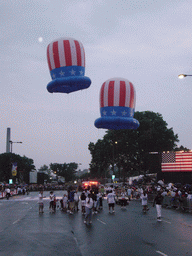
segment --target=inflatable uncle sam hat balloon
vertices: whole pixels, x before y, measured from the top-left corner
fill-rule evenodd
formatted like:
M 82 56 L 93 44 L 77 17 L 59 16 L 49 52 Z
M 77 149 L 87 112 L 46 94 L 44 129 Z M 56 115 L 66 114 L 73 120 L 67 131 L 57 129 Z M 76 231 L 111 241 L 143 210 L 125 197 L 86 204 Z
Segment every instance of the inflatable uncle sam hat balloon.
M 101 128 L 114 130 L 125 129 L 137 129 L 139 126 L 139 122 L 133 118 L 135 109 L 135 101 L 136 95 L 135 90 L 133 84 L 126 79 L 122 78 L 112 78 L 103 83 L 100 92 L 100 108 L 101 118 L 96 119 L 95 124 L 96 128 Z
M 47 59 L 50 72 L 51 76 L 53 80 L 47 85 L 47 90 L 51 93 L 55 92 L 64 93 L 69 93 L 80 90 L 88 88 L 90 86 L 91 82 L 90 78 L 84 76 L 85 70 L 85 54 L 84 49 L 82 43 L 72 38 L 60 38 L 50 43 L 47 48 Z

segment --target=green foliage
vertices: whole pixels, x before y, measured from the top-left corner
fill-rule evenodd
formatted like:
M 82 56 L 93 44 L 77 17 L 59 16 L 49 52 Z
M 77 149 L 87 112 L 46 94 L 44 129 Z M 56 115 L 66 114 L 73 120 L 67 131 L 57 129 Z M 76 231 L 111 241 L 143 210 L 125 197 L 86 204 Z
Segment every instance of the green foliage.
M 48 173 L 49 171 L 49 167 L 46 165 L 44 165 L 40 167 L 39 172 L 44 172 Z
M 90 165 L 90 169 L 92 177 L 104 177 L 107 173 L 110 165 L 114 171 L 114 165 L 118 167 L 118 175 L 124 176 L 138 175 L 142 173 L 146 173 L 148 171 L 148 162 L 151 161 L 149 152 L 156 152 L 169 151 L 174 150 L 178 141 L 178 134 L 175 135 L 172 128 L 167 128 L 167 123 L 163 119 L 161 114 L 148 111 L 143 112 L 136 112 L 134 117 L 140 122 L 140 127 L 136 130 L 108 130 L 106 134 L 102 140 L 98 140 L 95 144 L 91 142 L 88 147 L 92 156 L 92 160 Z
M 60 176 L 64 177 L 66 182 L 74 180 L 76 176 L 75 175 L 76 171 L 78 167 L 78 164 L 74 162 L 70 163 L 67 163 L 69 164 L 65 163 L 64 164 L 52 163 L 50 164 L 50 168 L 53 172 L 59 176 Z
M 85 173 L 83 174 L 79 177 L 79 178 L 83 180 L 89 180 L 90 176 L 90 173 Z
M 175 148 L 175 151 L 184 151 L 187 152 L 191 150 L 181 145 L 180 147 Z
M 11 153 L 3 153 L 5 154 L 0 154 L 0 180 L 4 182 L 4 181 L 8 183 L 9 179 L 12 178 L 13 178 L 14 182 L 15 182 L 17 178 L 18 182 L 22 182 L 29 183 L 29 173 L 31 170 L 35 170 L 34 162 L 33 160 L 26 157 L 27 156 L 20 157 L 22 156 Z M 17 163 L 17 176 L 12 177 L 12 163 L 16 163 L 15 162 Z

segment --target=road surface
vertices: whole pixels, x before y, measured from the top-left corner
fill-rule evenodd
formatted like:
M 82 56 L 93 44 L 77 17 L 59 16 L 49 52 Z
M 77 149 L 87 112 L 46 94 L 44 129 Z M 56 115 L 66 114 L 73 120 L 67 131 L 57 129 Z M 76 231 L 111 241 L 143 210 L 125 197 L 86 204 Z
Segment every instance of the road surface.
M 119 205 L 115 205 L 115 214 L 109 214 L 106 200 L 103 201 L 104 209 L 99 213 L 93 215 L 93 222 L 90 226 L 83 223 L 84 219 L 80 211 L 72 216 L 57 209 L 55 214 L 49 212 L 49 192 L 45 190 L 44 209 L 44 213 L 39 216 L 38 209 L 38 192 L 32 192 L 28 195 L 21 195 L 13 197 L 8 200 L 4 199 L 0 201 L 0 256 L 58 256 L 62 255 L 81 256 L 141 256 L 146 255 L 153 256 L 177 256 L 192 256 L 192 214 L 183 213 L 170 209 L 162 209 L 162 222 L 156 222 L 156 209 L 150 205 L 150 210 L 145 214 L 142 213 L 142 207 L 140 201 L 131 201 L 124 211 Z M 55 191 L 57 198 L 61 198 L 65 192 L 62 191 Z

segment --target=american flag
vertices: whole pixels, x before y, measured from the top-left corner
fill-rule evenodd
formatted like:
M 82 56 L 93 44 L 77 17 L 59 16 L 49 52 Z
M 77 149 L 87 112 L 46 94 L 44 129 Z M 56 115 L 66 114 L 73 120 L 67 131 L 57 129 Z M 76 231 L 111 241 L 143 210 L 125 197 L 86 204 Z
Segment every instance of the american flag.
M 106 107 L 124 107 L 135 108 L 135 101 L 136 95 L 135 90 L 133 84 L 126 79 L 116 78 L 112 79 L 110 79 L 103 83 L 103 84 L 100 91 L 100 106 L 101 108 Z
M 192 153 L 191 151 L 189 152 L 170 152 L 162 153 L 162 161 L 161 166 L 162 172 L 192 172 Z

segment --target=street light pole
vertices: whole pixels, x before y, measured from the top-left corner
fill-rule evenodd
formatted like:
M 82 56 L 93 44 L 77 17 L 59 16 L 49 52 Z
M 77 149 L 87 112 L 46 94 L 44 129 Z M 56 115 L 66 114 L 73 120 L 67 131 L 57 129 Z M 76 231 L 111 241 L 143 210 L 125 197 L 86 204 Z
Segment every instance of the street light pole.
M 15 143 L 23 143 L 21 142 L 14 142 L 10 140 L 9 142 L 11 145 L 11 154 L 12 152 L 12 144 Z
M 113 175 L 115 171 L 115 165 L 114 161 L 115 155 L 115 144 L 118 144 L 116 143 L 118 142 L 113 140 L 113 169 L 112 167 L 113 171 Z
M 178 75 L 179 80 L 180 79 L 184 79 L 183 78 L 188 76 L 192 76 L 192 75 L 182 74 Z

